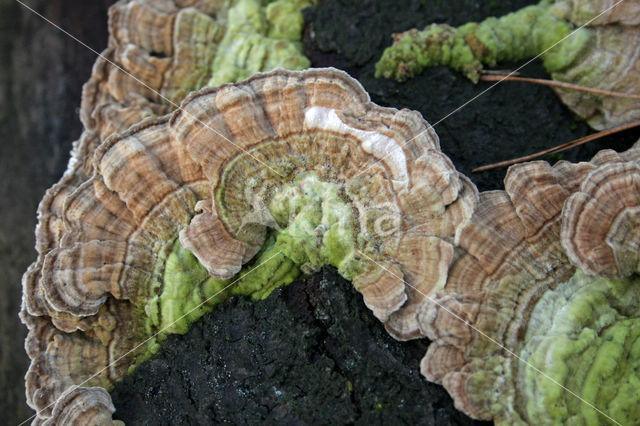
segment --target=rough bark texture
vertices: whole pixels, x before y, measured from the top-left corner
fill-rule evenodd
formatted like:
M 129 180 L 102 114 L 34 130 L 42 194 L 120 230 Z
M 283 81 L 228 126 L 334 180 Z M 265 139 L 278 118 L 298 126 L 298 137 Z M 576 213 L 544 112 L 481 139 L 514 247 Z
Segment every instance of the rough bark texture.
M 36 208 L 46 189 L 59 179 L 66 166 L 72 141 L 80 135 L 81 127 L 77 111 L 79 105 L 82 85 L 88 78 L 96 55 L 13 0 L 0 0 L 0 141 L 0 270 L 2 274 L 0 289 L 0 386 L 3 396 L 0 400 L 0 414 L 11 423 L 22 422 L 34 413 L 25 403 L 24 388 L 24 374 L 29 363 L 23 348 L 26 329 L 18 318 L 21 296 L 20 278 L 28 264 L 35 260 L 34 231 L 36 220 Z M 106 47 L 106 9 L 112 1 L 104 0 L 87 2 L 83 0 L 40 0 L 24 2 L 98 51 Z
M 160 354 L 139 367 L 133 375 L 125 378 L 112 394 L 116 408 L 116 417 L 131 425 L 154 424 L 206 424 L 212 422 L 229 422 L 233 424 L 393 424 L 429 424 L 434 425 L 473 424 L 468 418 L 453 408 L 450 398 L 440 386 L 427 383 L 420 375 L 417 361 L 428 346 L 424 340 L 401 344 L 391 338 L 368 309 L 350 283 L 339 276 L 334 268 L 326 268 L 312 278 L 275 291 L 268 299 L 256 304 L 237 297 L 219 307 L 213 315 L 208 315 L 184 336 L 170 336 Z

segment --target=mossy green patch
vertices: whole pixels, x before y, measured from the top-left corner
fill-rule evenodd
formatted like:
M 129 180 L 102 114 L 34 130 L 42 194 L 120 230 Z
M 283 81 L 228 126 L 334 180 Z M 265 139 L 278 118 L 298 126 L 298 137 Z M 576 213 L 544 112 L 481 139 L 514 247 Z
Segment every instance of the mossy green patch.
M 302 52 L 301 40 L 304 21 L 301 10 L 314 4 L 314 0 L 239 0 L 227 11 L 227 25 L 226 32 L 219 46 L 213 65 L 213 73 L 208 85 L 215 85 L 242 80 L 257 72 L 271 70 L 278 67 L 295 70 L 307 69 L 311 64 Z
M 309 271 L 316 270 L 325 265 L 334 265 L 345 278 L 352 279 L 355 259 L 354 217 L 351 205 L 344 200 L 338 185 L 333 183 L 320 181 L 314 173 L 309 173 L 297 178 L 293 183 L 282 186 L 272 198 L 269 206 L 274 218 L 280 226 L 287 226 L 279 232 L 275 246 L 297 263 Z
M 228 281 L 212 278 L 206 270 L 189 250 L 184 249 L 177 239 L 165 262 L 162 278 L 153 287 L 160 289 L 158 294 L 148 299 L 144 307 L 144 312 L 147 318 L 147 327 L 149 335 L 158 332 L 157 339 L 159 343 L 169 334 L 177 333 L 182 334 L 186 332 L 191 324 L 207 312 L 217 303 L 224 300 L 228 297 L 228 292 L 225 288 Z M 148 352 L 153 353 L 159 349 L 159 345 L 152 345 L 147 348 Z
M 167 333 L 177 333 L 182 334 L 186 332 L 191 324 L 205 313 L 209 311 L 211 307 L 227 298 L 229 292 L 226 288 L 230 281 L 212 278 L 207 271 L 190 251 L 183 248 L 177 239 L 172 250 L 165 264 L 162 293 L 150 301 L 148 313 L 156 314 L 151 317 L 157 327 Z
M 426 67 L 441 65 L 448 66 L 461 72 L 476 83 L 483 65 L 493 66 L 502 61 L 515 61 L 542 55 L 544 66 L 550 73 L 569 66 L 589 40 L 589 29 L 580 29 L 571 34 L 574 28 L 571 23 L 560 18 L 550 10 L 546 1 L 541 4 L 527 7 L 499 18 L 491 17 L 479 23 L 471 22 L 456 28 L 443 24 L 428 25 L 423 31 L 411 30 L 405 33 L 390 47 L 385 50 L 380 60 L 376 65 L 376 77 L 394 78 L 403 81 L 416 75 Z
M 536 324 L 527 331 L 521 357 L 539 371 L 522 364 L 518 378 L 523 394 L 522 398 L 526 403 L 526 415 L 531 421 L 542 424 L 580 424 L 595 425 L 612 423 L 611 418 L 622 424 L 633 424 L 640 419 L 640 407 L 638 400 L 640 389 L 640 280 L 638 276 L 616 280 L 588 276 L 579 271 L 566 283 L 561 284 L 554 290 L 547 291 L 534 308 L 530 324 Z M 543 371 L 547 378 L 538 372 Z M 567 389 L 579 396 L 572 395 Z M 599 413 L 594 407 L 606 414 Z
M 299 265 L 279 249 L 277 245 L 279 239 L 272 234 L 268 238 L 261 251 L 256 257 L 252 263 L 246 267 L 239 275 L 231 289 L 231 293 L 235 295 L 241 295 L 250 297 L 254 301 L 263 299 L 269 296 L 273 290 L 280 286 L 289 284 L 301 275 Z

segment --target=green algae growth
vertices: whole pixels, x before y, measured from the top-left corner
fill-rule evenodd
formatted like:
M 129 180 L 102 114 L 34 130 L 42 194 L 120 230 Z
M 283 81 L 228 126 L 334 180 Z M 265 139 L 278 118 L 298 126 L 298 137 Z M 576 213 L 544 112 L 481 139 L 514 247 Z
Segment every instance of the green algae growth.
M 257 72 L 267 71 L 280 67 L 293 70 L 300 70 L 310 67 L 310 61 L 304 56 L 301 40 L 304 23 L 302 9 L 312 6 L 315 0 L 238 0 L 227 11 L 226 32 L 217 49 L 217 53 L 212 66 L 212 76 L 207 85 L 213 86 L 245 79 Z
M 375 77 L 393 78 L 399 81 L 404 81 L 420 73 L 424 68 L 440 65 L 448 66 L 461 72 L 472 81 L 477 82 L 483 65 L 494 66 L 501 61 L 515 61 L 541 55 L 545 68 L 550 72 L 558 71 L 570 65 L 590 39 L 589 30 L 582 28 L 572 33 L 574 25 L 558 16 L 548 1 L 543 1 L 539 5 L 529 6 L 499 18 L 491 17 L 479 23 L 471 22 L 455 28 L 445 24 L 433 24 L 420 31 L 413 29 L 397 36 L 392 46 L 386 49 L 376 66 Z
M 529 365 L 519 362 L 517 381 L 527 418 L 539 424 L 551 424 L 590 425 L 613 424 L 612 419 L 621 424 L 636 424 L 640 418 L 640 324 L 640 279 L 637 275 L 621 279 L 609 279 L 589 276 L 579 270 L 569 281 L 558 285 L 556 289 L 545 292 L 534 308 L 520 355 Z M 514 419 L 504 419 L 501 424 L 511 424 Z

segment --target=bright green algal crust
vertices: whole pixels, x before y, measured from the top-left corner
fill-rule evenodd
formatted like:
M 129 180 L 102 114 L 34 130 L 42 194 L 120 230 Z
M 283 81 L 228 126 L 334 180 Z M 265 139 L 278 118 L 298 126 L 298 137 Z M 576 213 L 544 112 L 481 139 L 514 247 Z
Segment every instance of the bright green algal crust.
M 278 189 L 274 194 L 264 213 L 274 218 L 277 229 L 273 230 L 258 254 L 236 277 L 225 280 L 213 278 L 190 251 L 185 249 L 177 239 L 164 267 L 162 293 L 150 299 L 144 308 L 147 319 L 147 333 L 160 330 L 159 342 L 172 333 L 184 334 L 190 325 L 218 304 L 233 295 L 247 296 L 253 301 L 264 299 L 277 287 L 289 284 L 304 272 L 310 272 L 324 265 L 333 265 L 349 279 L 358 268 L 354 255 L 355 249 L 353 213 L 351 208 L 342 198 L 338 185 L 320 181 L 314 173 L 299 175 L 296 180 Z M 148 347 L 147 354 L 139 359 L 144 360 L 160 348 L 154 340 Z
M 597 425 L 614 423 L 611 419 L 623 425 L 638 424 L 640 416 L 640 278 L 636 275 L 628 278 L 611 280 L 587 275 L 579 270 L 568 282 L 558 285 L 555 290 L 546 291 L 534 308 L 519 356 L 538 370 L 528 366 L 523 362 L 518 362 L 516 382 L 521 394 L 518 398 L 525 406 L 516 408 L 525 414 L 531 424 Z M 502 424 L 514 424 L 513 417 L 499 418 Z M 498 411 L 502 411 L 499 396 L 496 401 Z M 587 404 L 569 392 L 579 395 Z M 606 416 L 596 411 L 593 407 L 604 412 Z
M 272 199 L 269 209 L 279 226 L 287 226 L 278 233 L 272 250 L 278 250 L 298 265 L 302 265 L 306 271 L 316 270 L 325 265 L 334 265 L 345 278 L 352 279 L 358 263 L 353 257 L 356 251 L 353 232 L 355 228 L 352 207 L 342 199 L 339 186 L 334 183 L 320 181 L 315 173 L 307 173 L 279 189 Z
M 314 4 L 314 0 L 238 0 L 227 12 L 227 27 L 224 37 L 219 45 L 213 65 L 213 73 L 208 85 L 212 86 L 244 79 L 257 72 L 270 70 L 280 67 L 293 70 L 301 70 L 310 67 L 310 61 L 304 56 L 301 41 L 304 22 L 301 10 Z
M 424 68 L 439 65 L 449 66 L 461 72 L 472 81 L 477 82 L 483 65 L 493 66 L 502 61 L 514 61 L 532 57 L 542 54 L 543 65 L 550 72 L 560 70 L 570 65 L 591 37 L 587 29 L 581 29 L 569 36 L 574 27 L 571 23 L 557 17 L 545 2 L 538 5 L 527 7 L 499 18 L 491 17 L 479 23 L 471 22 L 456 28 L 443 24 L 433 24 L 420 31 L 412 29 L 396 37 L 393 45 L 385 50 L 380 60 L 376 65 L 376 77 L 393 78 L 399 81 L 404 81 L 420 73 Z

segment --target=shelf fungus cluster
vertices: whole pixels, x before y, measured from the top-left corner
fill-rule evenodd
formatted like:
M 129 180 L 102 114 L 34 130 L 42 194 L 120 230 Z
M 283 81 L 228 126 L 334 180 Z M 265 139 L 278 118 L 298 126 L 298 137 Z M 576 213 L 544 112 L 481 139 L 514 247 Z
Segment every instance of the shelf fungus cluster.
M 56 228 L 47 227 L 48 245 L 25 277 L 25 307 L 23 316 L 30 329 L 26 347 L 33 361 L 26 378 L 29 401 L 42 419 L 82 412 L 73 405 L 97 397 L 100 412 L 109 407 L 98 387 L 106 389 L 154 352 L 166 333 L 180 333 L 215 304 L 236 293 L 256 300 L 267 296 L 272 289 L 327 264 L 335 266 L 362 294 L 365 302 L 396 338 L 423 337 L 417 315 L 426 298 L 443 286 L 457 228 L 472 213 L 478 196 L 474 186 L 456 171 L 449 159 L 440 152 L 437 136 L 418 113 L 378 107 L 370 102 L 362 87 L 343 72 L 332 69 L 313 69 L 301 72 L 277 71 L 257 75 L 240 84 L 219 86 L 191 93 L 173 115 L 143 121 L 126 131 L 111 136 L 96 149 L 93 161 L 94 174 L 60 200 Z M 74 385 L 93 387 L 91 397 L 78 393 Z
M 237 81 L 259 71 L 268 71 L 275 68 L 302 69 L 309 66 L 309 61 L 301 52 L 302 17 L 301 10 L 313 3 L 306 0 L 148 0 L 120 0 L 109 8 L 109 47 L 103 51 L 94 65 L 90 79 L 83 88 L 80 116 L 85 130 L 76 143 L 66 176 L 61 182 L 73 187 L 93 174 L 91 157 L 95 149 L 111 134 L 122 131 L 146 118 L 161 116 L 174 110 L 188 93 L 208 85 Z
M 141 122 L 162 116 L 174 110 L 189 92 L 213 84 L 240 79 L 257 71 L 265 71 L 278 67 L 301 69 L 310 64 L 301 52 L 302 10 L 313 2 L 305 0 L 120 0 L 109 9 L 109 44 L 94 65 L 90 79 L 84 86 L 80 114 L 85 129 L 74 145 L 67 170 L 61 180 L 48 190 L 39 206 L 36 233 L 37 259 L 24 274 L 22 320 L 30 330 L 24 347 L 32 361 L 26 377 L 27 402 L 38 412 L 37 422 L 71 422 L 75 418 L 89 419 L 93 409 L 89 401 L 95 401 L 96 419 L 114 410 L 105 388 L 158 348 L 155 340 L 139 347 L 140 337 L 158 329 L 148 318 L 171 318 L 171 307 L 166 306 L 162 316 L 152 310 L 160 308 L 160 299 L 181 299 L 183 312 L 196 304 L 200 296 L 193 288 L 165 285 L 164 274 L 178 277 L 172 283 L 179 283 L 181 279 L 198 280 L 208 289 L 216 285 L 191 254 L 179 245 L 167 254 L 164 238 L 175 238 L 167 226 L 177 233 L 175 226 L 160 206 L 130 207 L 111 189 L 95 166 L 96 151 L 113 135 Z M 165 202 L 191 202 L 203 187 L 196 182 L 201 176 L 199 166 L 179 166 L 185 152 L 159 154 L 179 176 L 183 195 Z M 79 393 L 72 385 L 91 377 L 91 392 Z M 136 259 L 136 266 L 117 262 L 120 255 Z M 169 332 L 186 331 L 185 322 L 175 324 Z M 143 288 L 146 284 L 162 286 L 164 292 L 155 288 Z M 145 222 L 140 215 L 154 217 Z M 83 283 L 74 289 L 69 283 Z M 116 289 L 118 283 L 131 283 Z M 57 286 L 68 287 L 58 293 Z M 201 315 L 203 308 L 191 315 Z M 164 179 L 174 178 L 169 172 Z
M 561 88 L 554 89 L 565 104 L 594 128 L 600 130 L 640 120 L 640 50 L 640 0 L 628 0 L 618 2 L 599 0 L 542 0 L 540 4 L 527 7 L 499 18 L 491 17 L 479 23 L 471 22 L 456 28 L 443 24 L 431 24 L 421 31 L 414 29 L 393 36 L 394 44 L 386 49 L 376 67 L 376 77 L 395 78 L 401 82 L 416 75 L 426 67 L 441 65 L 449 66 L 464 73 L 472 81 L 477 82 L 483 65 L 494 66 L 499 62 L 520 60 L 540 56 L 545 67 L 554 80 L 614 92 L 627 93 L 636 97 L 625 98 Z
M 509 169 L 504 190 L 479 193 L 440 150 L 437 135 L 418 113 L 375 106 L 359 83 L 335 68 L 259 73 L 240 83 L 201 88 L 227 72 L 230 81 L 257 70 L 237 64 L 253 57 L 260 66 L 271 66 L 258 39 L 284 40 L 278 61 L 288 57 L 296 37 L 282 18 L 287 15 L 299 24 L 301 1 L 270 1 L 265 9 L 254 9 L 263 2 L 187 0 L 148 2 L 120 1 L 110 11 L 110 45 L 84 89 L 81 116 L 86 128 L 61 181 L 49 190 L 38 208 L 37 259 L 24 275 L 22 320 L 30 329 L 24 346 L 32 362 L 26 376 L 27 401 L 37 411 L 36 424 L 110 424 L 114 408 L 107 390 L 157 350 L 168 333 L 184 333 L 194 321 L 233 294 L 261 300 L 275 288 L 330 264 L 349 280 L 391 335 L 400 340 L 428 337 L 432 342 L 420 366 L 425 377 L 446 387 L 459 409 L 473 417 L 502 423 L 567 424 L 633 423 L 640 419 L 640 294 L 638 245 L 640 238 L 640 144 L 623 154 L 603 150 L 588 164 L 529 162 Z M 226 54 L 241 38 L 252 39 L 240 56 Z M 235 16 L 252 23 L 230 31 Z M 237 61 L 229 68 L 216 68 L 227 60 Z
M 600 151 L 589 164 L 560 162 L 552 167 L 542 160 L 510 167 L 505 180 L 505 191 L 481 192 L 476 211 L 456 235 L 454 259 L 450 267 L 446 285 L 420 313 L 421 321 L 430 324 L 432 342 L 421 364 L 422 372 L 429 380 L 443 384 L 453 397 L 458 408 L 475 418 L 490 419 L 503 424 L 638 424 L 640 417 L 640 283 L 639 278 L 640 143 L 627 152 Z

